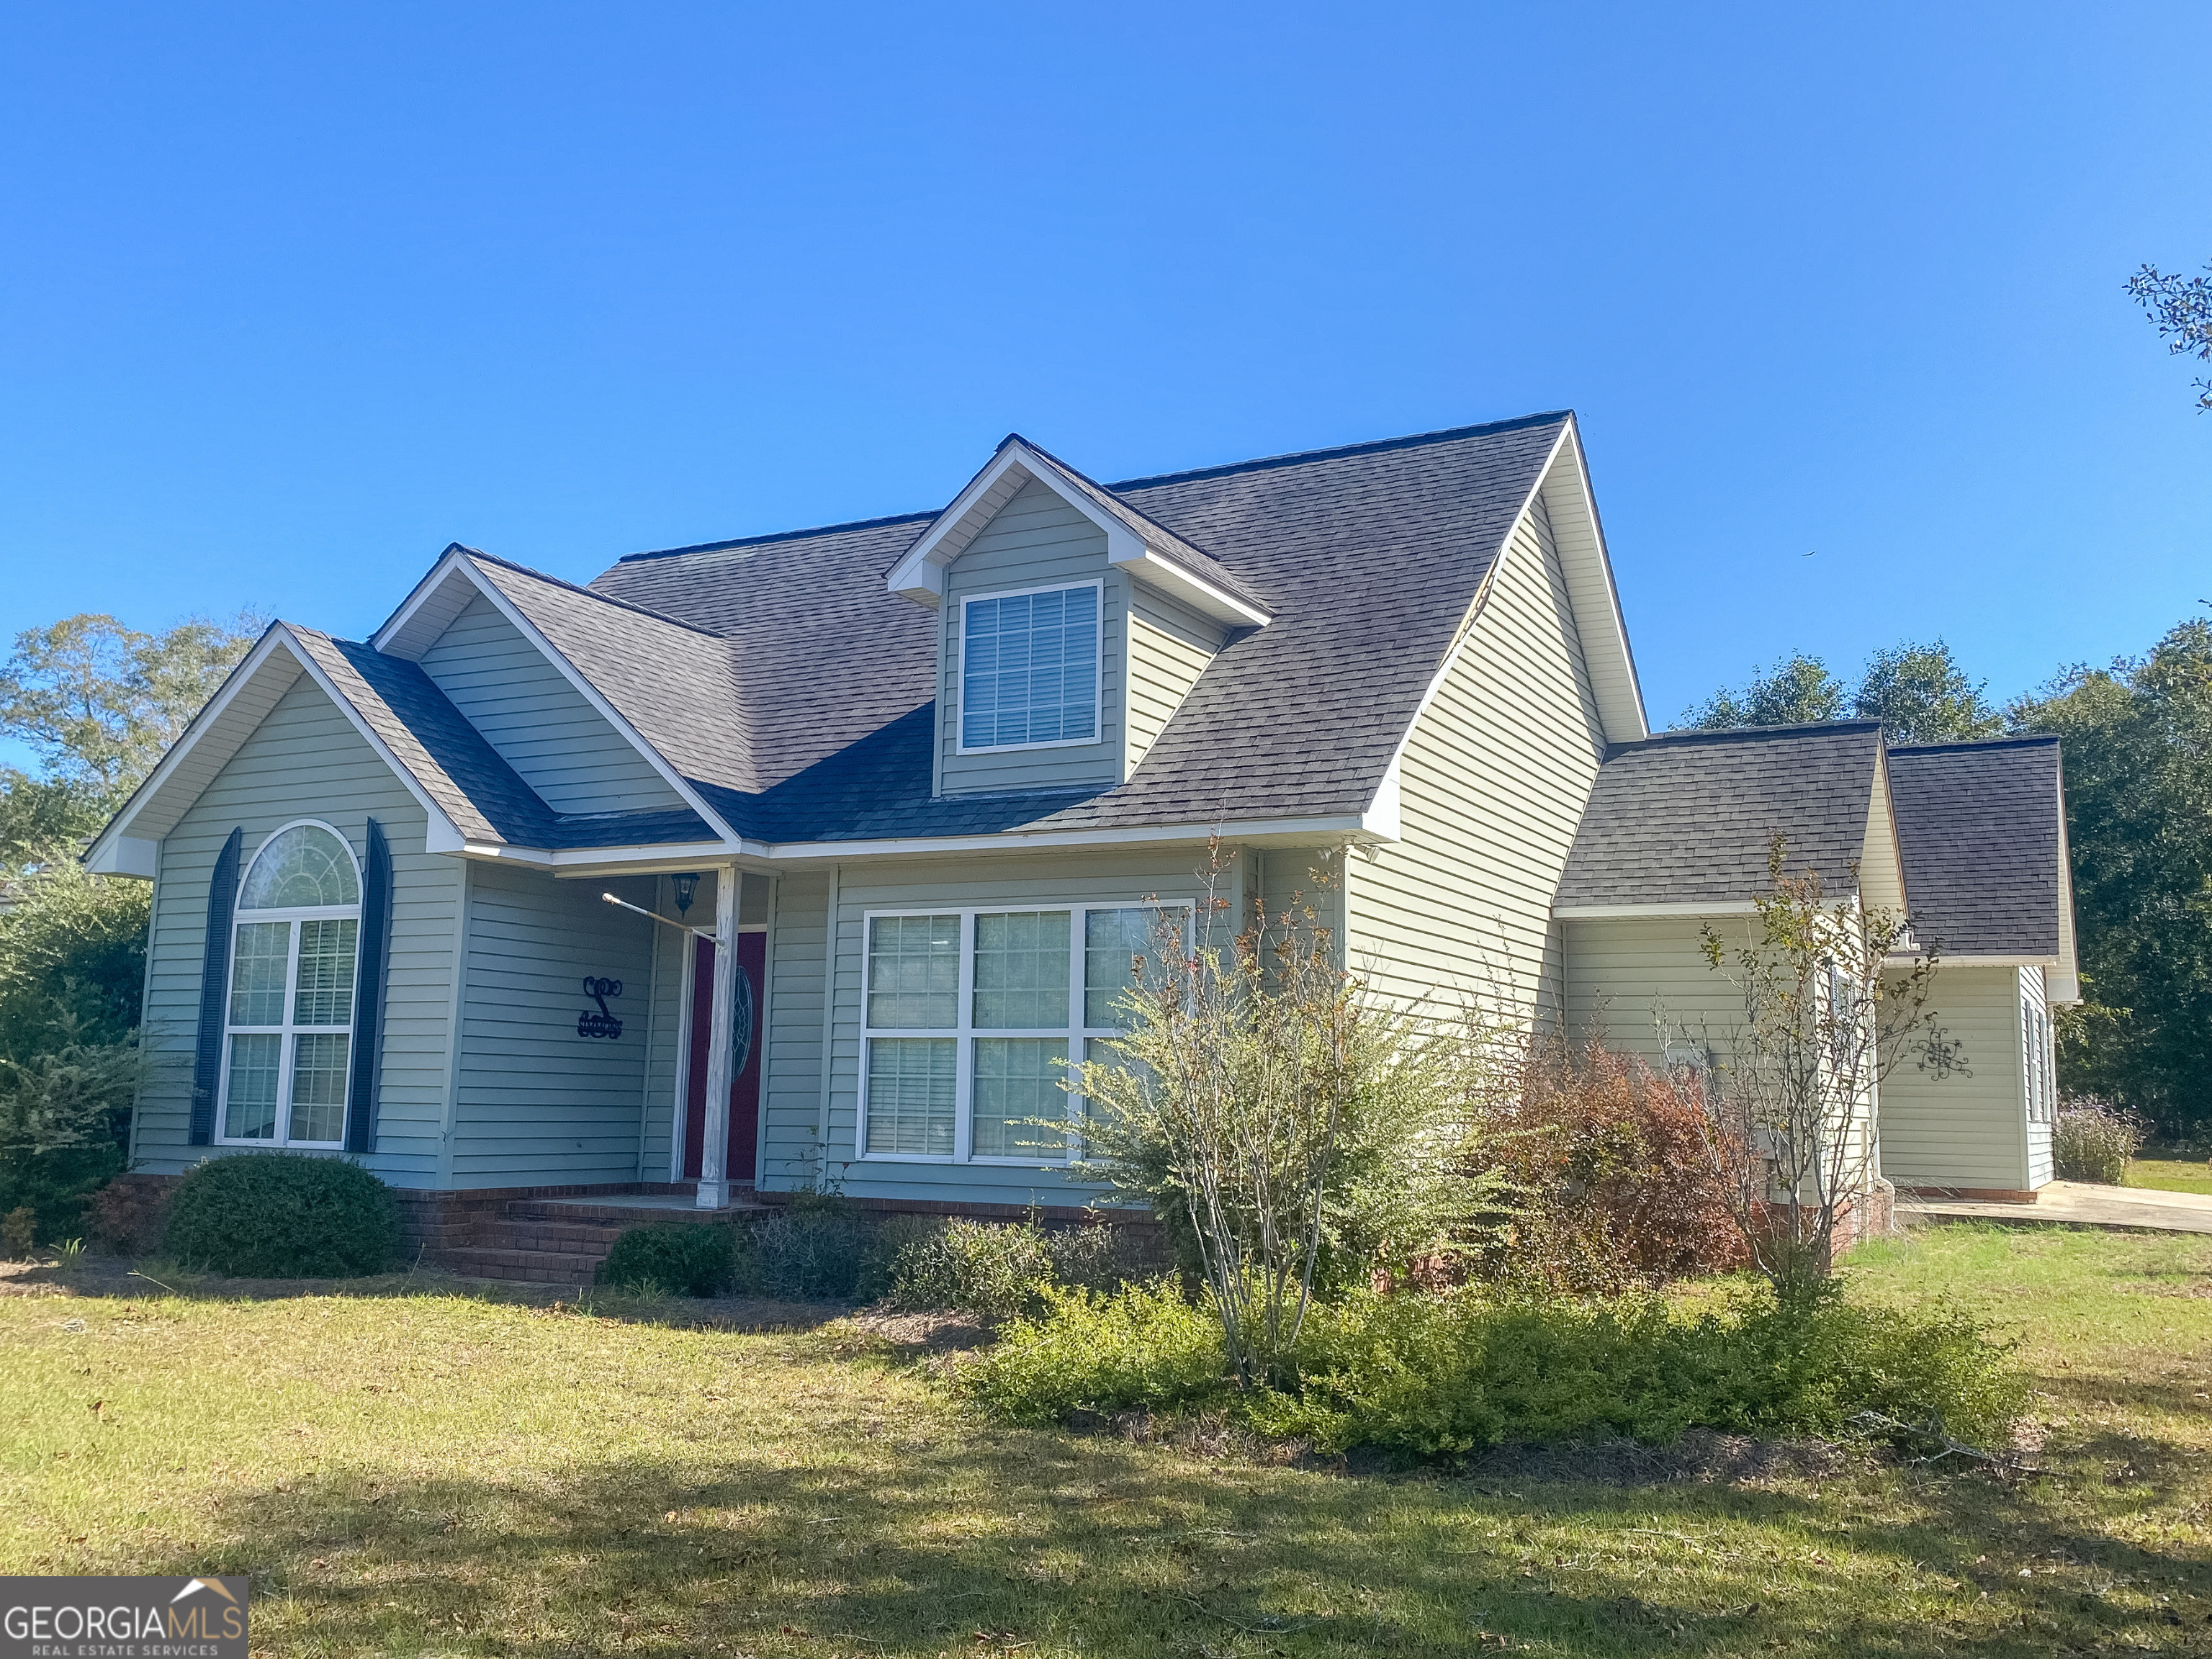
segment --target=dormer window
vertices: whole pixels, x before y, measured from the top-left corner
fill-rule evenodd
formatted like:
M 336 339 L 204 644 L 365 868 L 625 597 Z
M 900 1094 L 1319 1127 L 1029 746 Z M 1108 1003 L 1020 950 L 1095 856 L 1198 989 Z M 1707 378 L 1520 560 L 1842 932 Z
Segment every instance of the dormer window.
M 960 753 L 1091 744 L 1100 740 L 1102 583 L 1094 582 L 967 598 L 961 607 Z

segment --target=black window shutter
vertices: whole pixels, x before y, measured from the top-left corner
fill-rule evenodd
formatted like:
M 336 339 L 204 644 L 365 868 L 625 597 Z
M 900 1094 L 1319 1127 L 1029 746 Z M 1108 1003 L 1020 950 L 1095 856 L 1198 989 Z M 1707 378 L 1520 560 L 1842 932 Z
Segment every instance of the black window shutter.
M 345 1148 L 349 1152 L 364 1153 L 374 1151 L 386 978 L 388 974 L 392 898 L 392 868 L 387 839 L 378 820 L 368 819 L 368 853 L 362 891 L 359 955 Z
M 238 889 L 242 845 L 242 828 L 234 828 L 219 854 L 210 878 L 205 926 L 202 988 L 188 1134 L 189 1145 L 211 1145 L 216 1116 L 216 1092 L 221 1073 L 227 1011 L 231 926 Z

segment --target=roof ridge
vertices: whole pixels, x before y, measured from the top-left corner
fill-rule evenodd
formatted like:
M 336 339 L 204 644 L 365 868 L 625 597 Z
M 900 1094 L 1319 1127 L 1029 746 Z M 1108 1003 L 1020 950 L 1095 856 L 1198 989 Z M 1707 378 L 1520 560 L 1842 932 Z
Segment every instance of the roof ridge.
M 1721 728 L 1686 728 L 1653 733 L 1643 739 L 1613 746 L 1616 752 L 1660 744 L 1707 741 L 1738 741 L 1790 735 L 1880 732 L 1880 720 L 1856 719 L 1765 726 L 1747 726 Z
M 2043 732 L 2004 735 L 1984 738 L 1954 739 L 1927 744 L 1893 744 L 1888 746 L 1891 754 L 1934 752 L 1945 750 L 2061 744 L 2061 736 L 2057 733 Z
M 728 638 L 725 635 L 678 617 L 576 584 L 508 559 L 458 544 L 453 545 L 465 554 L 544 582 L 614 606 L 719 641 Z
M 1018 432 L 1010 432 L 993 448 L 994 455 L 1011 441 L 1019 441 L 1095 487 L 1109 492 L 1168 483 L 1191 481 L 1273 469 L 1304 463 L 1419 447 L 1524 428 L 1573 418 L 1572 409 L 1560 409 L 1508 419 L 1393 438 L 1275 455 L 1226 464 L 1105 483 L 1092 478 Z M 618 563 L 760 545 L 908 523 L 934 521 L 944 511 L 943 507 L 622 555 Z M 1204 550 L 1133 503 L 1123 504 L 1202 553 Z
M 1099 486 L 1114 491 L 1177 482 L 1194 481 L 1324 460 L 1420 447 L 1529 428 L 1573 418 L 1572 409 L 1560 409 L 1508 419 L 1397 437 L 1262 457 L 1238 462 L 1126 479 Z
M 941 509 L 896 514 L 660 550 L 645 550 L 619 556 L 616 563 L 620 563 L 759 545 L 914 522 L 928 522 L 942 514 Z

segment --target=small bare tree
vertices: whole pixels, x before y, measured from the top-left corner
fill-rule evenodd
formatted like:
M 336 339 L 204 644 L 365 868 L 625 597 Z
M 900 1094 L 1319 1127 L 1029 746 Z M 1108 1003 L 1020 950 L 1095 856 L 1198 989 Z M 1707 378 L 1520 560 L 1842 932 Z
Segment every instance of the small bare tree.
M 1684 1045 L 1681 1032 L 1667 1033 L 1670 1060 L 1697 1050 L 1697 1062 L 1675 1070 L 1705 1097 L 1705 1154 L 1723 1177 L 1729 1205 L 1753 1261 L 1784 1307 L 1802 1307 L 1818 1296 L 1832 1265 L 1839 1231 L 1856 1220 L 1877 1177 L 1879 1084 L 1906 1057 L 1939 1077 L 1963 1070 L 1959 1046 L 1936 1024 L 1928 1005 L 1939 958 L 1932 943 L 1916 945 L 1907 917 L 1887 909 L 1863 908 L 1855 896 L 1830 900 L 1816 872 L 1788 872 L 1785 841 L 1778 836 L 1770 852 L 1770 889 L 1758 897 L 1747 940 L 1735 945 L 1709 923 L 1700 931 L 1707 965 L 1728 977 L 1741 994 L 1742 1020 L 1717 1042 Z
M 1127 1033 L 1073 1071 L 1069 1087 L 1086 1097 L 1084 1170 L 1188 1227 L 1241 1385 L 1287 1380 L 1302 1325 L 1321 1281 L 1364 1273 L 1380 1249 L 1410 1254 L 1436 1247 L 1453 1224 L 1495 1208 L 1498 1178 L 1472 1173 L 1460 1152 L 1473 1121 L 1468 1092 L 1481 1063 L 1471 1020 L 1443 1028 L 1386 1005 L 1337 962 L 1334 941 L 1317 905 L 1298 894 L 1284 911 L 1241 926 L 1221 888 L 1228 864 L 1217 848 L 1186 938 L 1182 908 L 1164 908 L 1150 954 L 1135 959 L 1133 988 L 1122 999 Z

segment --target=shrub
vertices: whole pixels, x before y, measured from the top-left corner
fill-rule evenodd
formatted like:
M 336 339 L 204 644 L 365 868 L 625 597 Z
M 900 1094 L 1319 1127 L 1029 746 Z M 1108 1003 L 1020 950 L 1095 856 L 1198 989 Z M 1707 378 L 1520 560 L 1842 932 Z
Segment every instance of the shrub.
M 1492 1155 L 1520 1197 L 1512 1230 L 1480 1252 L 1480 1265 L 1491 1276 L 1557 1291 L 1605 1294 L 1719 1271 L 1740 1262 L 1743 1245 L 1720 1177 L 1705 1152 L 1702 1103 L 1656 1079 L 1639 1057 L 1618 1054 L 1594 1042 L 1584 1048 L 1540 1048 L 1525 1062 L 1520 1091 L 1492 1109 L 1489 1123 Z
M 796 1300 L 850 1299 L 857 1296 L 874 1265 L 873 1247 L 881 1223 L 832 1195 L 803 1194 L 754 1222 L 742 1250 L 738 1270 L 740 1287 L 755 1293 Z
M 29 1206 L 20 1206 L 0 1216 L 0 1259 L 21 1260 L 28 1258 L 35 1249 L 37 1231 L 37 1215 Z
M 956 1387 L 981 1407 L 1006 1421 L 1035 1425 L 1058 1421 L 1078 1411 L 1111 1413 L 1140 1407 L 1155 1411 L 1224 1398 L 1231 1390 L 1221 1324 L 1214 1312 L 1190 1305 L 1174 1280 L 1147 1286 L 1130 1286 L 1110 1297 L 1086 1290 L 1042 1289 L 1042 1316 L 1014 1322 L 988 1355 L 956 1373 Z
M 233 1276 L 287 1278 L 356 1276 L 377 1273 L 386 1266 L 396 1243 L 398 1222 L 391 1191 L 380 1180 L 356 1164 L 339 1159 L 270 1152 L 232 1155 L 204 1161 L 185 1176 L 171 1200 L 163 1242 L 165 1253 L 189 1267 Z
M 1072 1411 L 1224 1403 L 1254 1428 L 1338 1450 L 1364 1443 L 1431 1455 L 1463 1454 L 1504 1442 L 1552 1442 L 1619 1437 L 1664 1444 L 1692 1426 L 1761 1436 L 1888 1431 L 1861 1414 L 1918 1427 L 1937 1425 L 1963 1442 L 2001 1443 L 2026 1401 L 2025 1382 L 1975 1323 L 1951 1312 L 1917 1316 L 1854 1305 L 1831 1293 L 1785 1314 L 1763 1296 L 1720 1313 L 1686 1317 L 1648 1293 L 1596 1303 L 1516 1297 L 1466 1289 L 1438 1296 L 1357 1296 L 1315 1310 L 1302 1337 L 1299 1381 L 1280 1391 L 1231 1389 L 1222 1366 L 1218 1322 L 1164 1291 L 1131 1291 L 1114 1299 L 1051 1292 L 1046 1317 L 1011 1326 L 994 1351 L 962 1373 L 959 1385 L 979 1404 L 1012 1422 L 1040 1422 Z
M 708 1297 L 730 1287 L 736 1271 L 736 1242 L 732 1228 L 712 1223 L 662 1222 L 633 1228 L 620 1235 L 596 1275 L 599 1284 L 644 1293 Z
M 85 1202 L 85 1220 L 93 1237 L 106 1250 L 122 1255 L 149 1255 L 159 1247 L 166 1224 L 170 1190 L 167 1184 L 142 1180 L 114 1179 L 96 1189 Z
M 890 1255 L 889 1298 L 902 1308 L 955 1310 L 993 1319 L 1041 1312 L 1047 1287 L 1110 1290 L 1133 1278 L 1133 1248 L 1120 1230 L 1103 1221 L 1050 1231 L 1033 1223 L 995 1224 L 955 1218 L 911 1234 Z
M 2053 1125 L 2052 1143 L 2055 1172 L 2059 1179 L 2115 1185 L 2124 1184 L 2127 1170 L 2147 1138 L 2147 1129 L 2141 1119 L 2127 1109 L 2094 1097 L 2069 1100 L 2061 1107 Z

